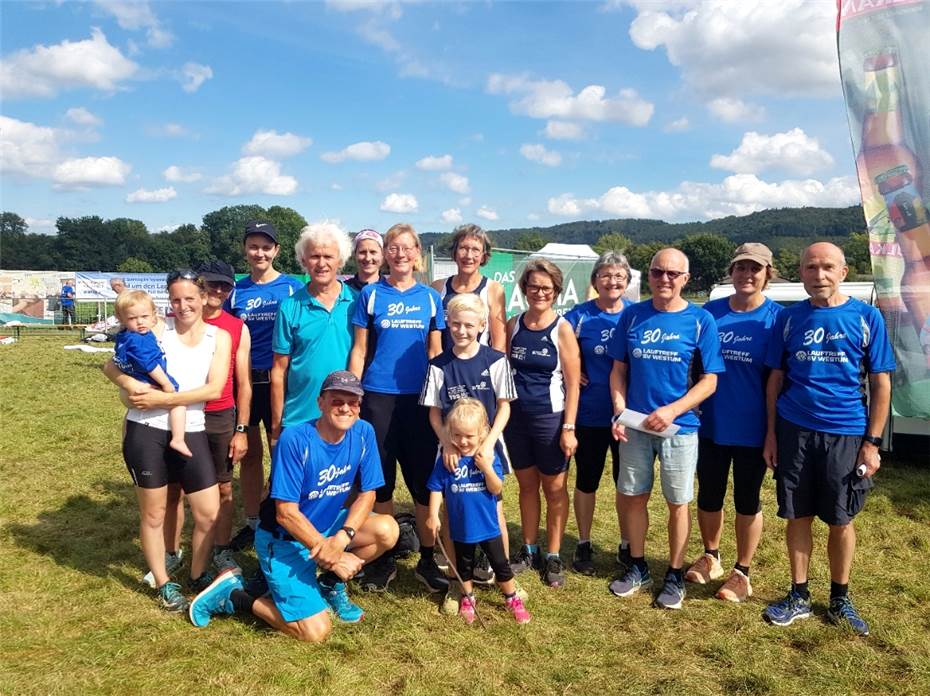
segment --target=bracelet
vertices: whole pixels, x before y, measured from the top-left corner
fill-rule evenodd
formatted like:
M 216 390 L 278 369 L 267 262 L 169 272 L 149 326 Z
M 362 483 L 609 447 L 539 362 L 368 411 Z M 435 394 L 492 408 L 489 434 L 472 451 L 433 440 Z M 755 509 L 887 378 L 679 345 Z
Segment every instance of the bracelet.
M 620 422 L 620 418 L 621 414 L 616 414 L 612 416 L 611 420 L 611 424 L 617 424 Z
M 563 424 L 560 428 L 564 431 L 575 431 L 576 427 L 575 424 Z
M 877 437 L 868 435 L 864 435 L 862 439 L 863 441 L 871 444 L 877 447 L 877 448 L 881 448 L 883 441 L 881 437 Z

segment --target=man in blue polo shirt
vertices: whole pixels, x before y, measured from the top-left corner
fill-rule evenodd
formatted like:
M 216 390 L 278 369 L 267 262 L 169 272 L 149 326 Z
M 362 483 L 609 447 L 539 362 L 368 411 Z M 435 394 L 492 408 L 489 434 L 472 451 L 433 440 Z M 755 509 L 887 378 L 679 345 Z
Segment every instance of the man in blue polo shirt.
M 75 293 L 74 288 L 69 281 L 65 281 L 61 287 L 60 298 L 60 305 L 62 313 L 62 322 L 72 326 L 75 321 Z
M 191 602 L 189 613 L 194 626 L 205 627 L 213 615 L 247 611 L 284 633 L 303 641 L 322 642 L 331 632 L 330 610 L 343 622 L 358 622 L 364 612 L 348 598 L 345 584 L 363 565 L 393 547 L 398 537 L 398 525 L 391 516 L 372 514 L 376 489 L 384 483 L 372 426 L 358 418 L 363 391 L 357 377 L 346 371 L 335 371 L 324 380 L 318 402 L 321 413 L 319 419 L 286 428 L 274 451 L 270 494 L 262 504 L 260 525 L 255 534 L 255 549 L 271 595 L 255 598 L 245 592 L 239 568 L 228 568 Z M 345 507 L 355 483 L 359 492 L 350 506 Z
M 777 319 L 765 362 L 771 370 L 766 389 L 768 419 L 764 458 L 775 473 L 779 517 L 787 519 L 786 536 L 793 586 L 785 598 L 769 605 L 762 616 L 772 624 L 782 626 L 811 615 L 808 573 L 812 544 L 812 523 L 815 515 L 829 525 L 828 555 L 831 575 L 831 596 L 827 616 L 832 622 L 846 625 L 860 635 L 868 635 L 868 626 L 851 603 L 847 591 L 855 545 L 854 517 L 862 508 L 874 474 L 880 468 L 879 448 L 890 404 L 890 374 L 896 367 L 882 316 L 877 309 L 841 293 L 840 286 L 848 271 L 843 251 L 833 244 L 820 242 L 809 246 L 801 257 L 800 276 L 810 299 L 785 309 Z M 864 377 L 867 373 L 869 398 L 866 402 Z
M 653 486 L 655 457 L 659 457 L 662 488 L 669 510 L 669 567 L 654 606 L 680 610 L 685 594 L 683 565 L 690 529 L 689 504 L 693 497 L 698 448 L 699 404 L 716 390 L 717 374 L 725 371 L 715 319 L 707 312 L 680 297 L 689 276 L 688 258 L 675 248 L 661 249 L 652 259 L 648 275 L 652 298 L 623 310 L 607 349 L 614 362 L 610 378 L 614 417 L 613 434 L 619 441 L 620 462 L 617 489 L 621 496 L 622 529 L 629 539 L 631 563 L 627 571 L 608 586 L 616 596 L 627 597 L 653 584 L 643 553 L 648 523 L 647 503 Z M 624 427 L 616 419 L 625 409 L 647 415 L 638 430 Z M 673 425 L 679 429 L 671 438 L 657 434 Z

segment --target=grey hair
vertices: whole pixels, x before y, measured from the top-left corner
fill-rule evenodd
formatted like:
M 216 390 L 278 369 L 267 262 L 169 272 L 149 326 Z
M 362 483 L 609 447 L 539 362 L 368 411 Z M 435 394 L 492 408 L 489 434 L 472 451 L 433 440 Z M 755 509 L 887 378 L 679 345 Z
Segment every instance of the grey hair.
M 625 271 L 627 278 L 627 283 L 629 283 L 632 277 L 632 271 L 626 256 L 618 251 L 609 250 L 602 253 L 595 262 L 590 276 L 591 286 L 595 285 L 596 278 L 602 268 L 609 266 L 620 266 Z
M 307 247 L 311 245 L 320 245 L 328 243 L 335 243 L 338 248 L 338 266 L 340 270 L 351 254 L 352 246 L 348 234 L 335 222 L 328 220 L 309 224 L 302 229 L 294 247 L 296 259 L 301 266 L 306 270 L 304 263 L 304 257 Z
M 650 262 L 650 268 L 654 266 L 657 257 L 662 253 L 670 250 L 678 252 L 685 261 L 684 270 L 685 274 L 690 272 L 690 264 L 687 255 L 680 251 L 680 250 L 673 247 L 667 247 L 662 249 L 661 249 L 655 253 Z

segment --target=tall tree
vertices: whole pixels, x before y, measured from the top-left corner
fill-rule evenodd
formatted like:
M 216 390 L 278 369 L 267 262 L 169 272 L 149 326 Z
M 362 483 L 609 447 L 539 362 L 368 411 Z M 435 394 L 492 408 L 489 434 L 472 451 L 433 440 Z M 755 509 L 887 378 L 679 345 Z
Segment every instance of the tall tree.
M 699 234 L 686 237 L 677 243 L 677 247 L 688 256 L 690 267 L 690 275 L 689 288 L 693 290 L 707 291 L 726 275 L 729 261 L 733 254 L 734 244 L 722 236 L 715 234 Z
M 239 205 L 237 206 L 228 206 L 204 215 L 201 229 L 205 232 L 209 241 L 210 252 L 215 258 L 228 262 L 239 272 L 248 272 L 248 266 L 244 258 L 242 244 L 245 227 L 247 222 L 254 219 L 262 220 L 266 217 L 265 209 L 257 205 Z
M 623 234 L 615 232 L 611 232 L 601 236 L 593 246 L 593 250 L 599 254 L 609 251 L 614 251 L 623 253 L 633 245 L 632 241 Z

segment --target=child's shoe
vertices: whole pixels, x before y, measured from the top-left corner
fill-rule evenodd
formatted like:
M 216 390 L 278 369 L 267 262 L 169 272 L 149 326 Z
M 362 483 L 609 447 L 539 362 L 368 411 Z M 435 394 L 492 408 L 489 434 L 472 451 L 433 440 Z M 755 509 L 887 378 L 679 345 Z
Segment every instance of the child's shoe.
M 475 601 L 474 597 L 466 594 L 463 594 L 459 602 L 459 614 L 465 621 L 469 625 L 473 623 L 475 619 Z
M 520 597 L 515 595 L 515 596 L 505 599 L 505 604 L 508 609 L 513 615 L 518 624 L 525 624 L 531 622 L 531 616 Z

